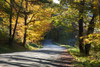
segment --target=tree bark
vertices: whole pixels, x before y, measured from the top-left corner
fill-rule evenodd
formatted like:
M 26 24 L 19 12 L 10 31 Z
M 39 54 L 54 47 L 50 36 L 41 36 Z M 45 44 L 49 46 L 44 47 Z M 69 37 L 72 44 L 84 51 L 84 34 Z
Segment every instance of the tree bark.
M 79 21 L 79 45 L 80 53 L 84 53 L 84 51 L 83 40 L 82 35 L 83 37 L 83 17 L 81 17 L 81 19 Z
M 95 25 L 94 21 L 95 15 L 93 13 L 93 16 L 90 22 L 89 23 L 87 34 L 88 35 L 93 33 L 94 31 Z
M 26 29 L 27 23 L 27 13 L 26 12 L 28 8 L 28 1 L 26 0 L 26 7 L 25 11 L 26 9 L 25 14 L 25 24 L 24 22 L 25 28 L 23 41 L 23 46 L 25 47 L 27 34 L 27 27 Z
M 19 17 L 20 12 L 21 8 L 21 7 L 20 7 L 17 14 L 15 26 L 13 32 L 13 34 L 11 40 L 11 45 L 13 45 L 13 43 L 14 39 L 17 26 Z M 22 6 L 23 0 L 22 0 L 21 5 Z
M 11 45 L 13 45 L 13 41 L 14 39 L 17 26 L 19 17 L 19 12 L 17 15 L 15 26 L 13 32 L 13 34 L 11 40 Z
M 12 41 L 11 40 L 12 36 L 11 38 L 12 34 L 12 9 L 13 9 L 11 4 L 10 6 L 10 10 L 11 10 L 9 21 L 10 22 L 9 31 L 9 46 L 13 46 L 11 44 Z M 10 3 L 12 4 L 12 0 L 10 0 Z
M 83 33 L 83 16 L 84 8 L 85 0 L 81 1 L 80 3 L 81 9 L 80 7 L 79 14 L 80 14 L 79 17 L 80 18 L 79 21 L 79 45 L 80 53 L 83 53 L 84 55 L 84 48 L 83 44 L 84 46 L 83 41 L 83 37 L 82 39 Z
M 26 29 L 27 23 L 27 14 L 25 14 L 25 21 L 24 25 L 25 25 L 24 35 L 23 46 L 25 47 L 27 34 L 27 27 Z

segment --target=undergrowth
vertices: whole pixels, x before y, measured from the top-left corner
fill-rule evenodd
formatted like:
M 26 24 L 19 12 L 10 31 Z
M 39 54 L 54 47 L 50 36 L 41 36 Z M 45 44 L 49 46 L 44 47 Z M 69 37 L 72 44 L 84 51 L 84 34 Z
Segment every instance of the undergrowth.
M 89 56 L 85 56 L 81 54 L 80 55 L 79 48 L 78 47 L 74 47 L 69 45 L 64 45 L 57 43 L 54 44 L 68 48 L 68 53 L 70 53 L 74 59 L 73 62 L 74 67 L 100 67 L 100 51 L 91 50 L 90 53 L 90 55 Z
M 84 56 L 79 53 L 79 49 L 77 48 L 71 48 L 67 50 L 69 51 L 68 52 L 73 56 L 74 60 L 73 59 L 74 63 L 74 66 L 77 67 L 100 67 L 100 51 L 94 52 L 96 51 L 91 50 L 90 53 L 90 55 L 88 56 Z
M 35 50 L 39 49 L 41 47 L 34 47 L 28 44 L 27 43 L 24 48 L 22 45 L 18 44 L 16 45 L 15 43 L 14 46 L 10 47 L 9 46 L 7 43 L 5 46 L 0 45 L 0 53 L 5 53 L 18 52 L 24 51 Z M 4 44 L 3 43 L 3 45 L 4 45 Z

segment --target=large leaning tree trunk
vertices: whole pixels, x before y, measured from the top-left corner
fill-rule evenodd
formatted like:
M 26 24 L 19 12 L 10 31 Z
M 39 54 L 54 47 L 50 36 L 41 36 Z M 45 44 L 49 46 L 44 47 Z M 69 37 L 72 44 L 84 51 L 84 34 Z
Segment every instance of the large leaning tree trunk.
M 23 0 L 22 1 L 20 4 L 19 10 L 18 10 L 16 18 L 15 26 L 14 27 L 12 36 L 11 41 L 11 45 L 13 45 L 13 43 L 14 39 L 17 26 L 20 14 L 20 12 L 22 8 Z
M 80 14 L 79 17 L 80 18 L 79 21 L 79 45 L 80 53 L 83 53 L 84 55 L 84 48 L 83 44 L 84 46 L 83 41 L 83 37 L 82 39 L 83 33 L 83 16 L 84 8 L 85 0 L 81 1 L 80 3 L 81 9 L 80 7 L 79 14 Z

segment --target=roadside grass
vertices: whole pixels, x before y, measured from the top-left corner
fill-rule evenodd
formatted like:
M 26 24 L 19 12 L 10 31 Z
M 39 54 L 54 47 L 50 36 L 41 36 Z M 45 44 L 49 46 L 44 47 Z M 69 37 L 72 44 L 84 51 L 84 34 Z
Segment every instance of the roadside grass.
M 62 44 L 54 42 L 54 44 L 59 45 L 57 46 L 61 46 L 67 48 L 75 48 L 73 46 L 67 45 Z
M 28 43 L 30 44 L 26 44 L 25 47 L 26 49 L 31 50 L 36 50 L 42 47 L 43 46 L 32 43 Z
M 31 43 L 26 44 L 24 48 L 22 45 L 22 43 L 17 43 L 19 42 L 15 41 L 13 46 L 9 46 L 8 41 L 9 40 L 4 40 L 0 41 L 0 53 L 7 53 L 18 52 L 25 51 L 36 50 L 42 47 L 41 45 L 33 44 L 35 43 L 29 44 Z
M 7 45 L 3 46 L 0 46 L 0 53 L 8 53 L 15 52 L 24 51 L 29 50 L 23 47 L 18 45 L 11 47 L 10 47 Z
M 1 39 L 0 37 L 0 53 L 7 53 L 16 52 L 27 51 L 32 50 L 36 50 L 42 47 L 42 46 L 37 44 L 31 43 L 32 44 L 29 43 L 25 45 L 25 47 L 22 46 L 22 43 L 21 43 L 16 40 L 14 40 L 14 45 L 13 46 L 9 46 L 8 40 L 9 42 L 8 37 L 6 37 Z
M 84 56 L 79 53 L 79 49 L 77 48 L 72 48 L 67 51 L 73 56 L 74 60 L 73 59 L 74 63 L 74 66 L 77 67 L 100 67 L 100 57 L 99 59 L 100 55 L 100 52 L 98 51 L 99 52 L 91 51 L 89 56 Z M 97 55 L 97 53 L 98 53 L 98 54 Z
M 100 67 L 100 51 L 96 51 L 92 50 L 90 51 L 90 55 L 89 56 L 85 56 L 81 54 L 80 53 L 78 47 L 73 47 L 69 45 L 64 45 L 56 43 L 55 42 L 56 45 L 63 46 L 67 48 L 68 48 L 68 53 L 71 54 L 74 59 L 73 62 L 73 66 L 76 67 Z
M 18 52 L 25 51 L 36 50 L 40 48 L 38 47 L 34 47 L 28 44 L 27 46 L 26 44 L 24 48 L 23 46 L 18 44 L 18 45 L 15 44 L 14 46 L 10 47 L 9 47 L 7 43 L 5 46 L 0 46 L 0 53 L 7 53 Z

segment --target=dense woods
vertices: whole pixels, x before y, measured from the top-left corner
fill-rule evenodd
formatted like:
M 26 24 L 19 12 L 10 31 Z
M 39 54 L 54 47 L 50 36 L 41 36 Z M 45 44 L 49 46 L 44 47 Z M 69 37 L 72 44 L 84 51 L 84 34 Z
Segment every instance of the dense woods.
M 93 56 L 92 60 L 94 57 L 96 61 L 97 59 L 99 63 L 100 59 L 100 37 L 100 0 L 60 0 L 59 3 L 56 3 L 51 0 L 0 0 L 0 53 L 9 52 L 13 52 L 14 49 L 13 48 L 17 46 L 17 48 L 20 52 L 20 49 L 25 50 L 29 49 L 28 50 L 42 47 L 42 44 L 44 40 L 48 39 L 52 39 L 53 41 L 58 43 L 72 46 L 76 48 L 79 48 L 80 56 L 82 53 L 82 56 Z M 96 51 L 97 53 L 97 54 L 95 53 Z

